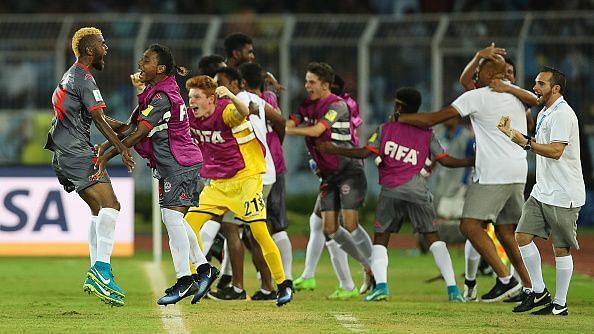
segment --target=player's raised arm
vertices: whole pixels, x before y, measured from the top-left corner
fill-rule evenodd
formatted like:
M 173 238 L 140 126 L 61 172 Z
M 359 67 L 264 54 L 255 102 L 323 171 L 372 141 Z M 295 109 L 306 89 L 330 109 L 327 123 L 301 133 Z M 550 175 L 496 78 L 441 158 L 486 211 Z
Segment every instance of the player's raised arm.
M 464 69 L 460 76 L 459 81 L 465 90 L 471 90 L 476 88 L 473 78 L 475 74 L 482 59 L 488 59 L 495 60 L 495 55 L 499 55 L 503 56 L 506 54 L 506 50 L 502 48 L 495 47 L 495 43 L 492 41 L 491 45 L 477 52 L 473 58 L 469 62 Z
M 248 105 L 242 101 L 226 87 L 224 86 L 219 86 L 215 91 L 216 95 L 220 98 L 228 98 L 232 101 L 240 115 L 241 115 L 245 118 L 249 117 L 250 111 Z
M 497 78 L 492 80 L 489 84 L 489 86 L 493 91 L 509 93 L 515 96 L 522 101 L 525 105 L 529 106 L 533 106 L 537 105 L 537 98 L 535 94 L 527 90 L 520 87 L 514 85 L 506 81 Z

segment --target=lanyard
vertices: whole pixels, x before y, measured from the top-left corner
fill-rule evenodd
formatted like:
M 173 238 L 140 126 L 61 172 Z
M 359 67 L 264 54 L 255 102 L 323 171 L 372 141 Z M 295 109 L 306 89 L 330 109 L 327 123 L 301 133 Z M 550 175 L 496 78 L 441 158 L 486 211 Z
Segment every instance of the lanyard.
M 543 115 L 538 122 L 536 128 L 535 132 L 535 136 L 538 135 L 539 130 L 545 118 L 552 113 L 556 111 L 561 103 L 565 103 L 565 101 L 563 100 L 556 104 L 553 110 L 545 115 L 543 113 Z

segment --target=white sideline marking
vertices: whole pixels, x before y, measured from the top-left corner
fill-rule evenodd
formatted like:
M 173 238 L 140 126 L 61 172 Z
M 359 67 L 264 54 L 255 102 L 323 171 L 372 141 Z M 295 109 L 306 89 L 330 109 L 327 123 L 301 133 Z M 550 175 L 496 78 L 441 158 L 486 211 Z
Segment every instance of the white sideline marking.
M 180 306 L 175 305 L 162 306 L 158 305 L 161 315 L 160 317 L 163 324 L 164 330 L 168 333 L 190 333 L 185 326 L 180 309 Z M 145 271 L 149 279 L 150 284 L 155 300 L 160 297 L 162 293 L 167 287 L 166 280 L 161 268 L 160 263 L 148 262 L 144 264 Z
M 363 325 L 364 324 L 359 323 L 358 319 L 356 317 L 349 313 L 337 313 L 335 314 L 334 315 L 335 319 L 340 323 L 340 325 L 349 330 L 353 332 L 365 332 L 366 330 Z

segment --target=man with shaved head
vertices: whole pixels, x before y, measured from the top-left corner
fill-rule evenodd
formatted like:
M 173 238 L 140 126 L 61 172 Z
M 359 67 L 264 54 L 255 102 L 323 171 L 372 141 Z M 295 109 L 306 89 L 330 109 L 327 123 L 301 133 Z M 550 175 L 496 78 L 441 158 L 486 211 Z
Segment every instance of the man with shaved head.
M 484 229 L 488 222 L 493 222 L 498 237 L 515 268 L 525 270 L 517 243 L 514 237 L 514 226 L 520 218 L 523 201 L 523 194 L 527 173 L 526 152 L 520 147 L 511 143 L 508 138 L 497 129 L 498 122 L 501 116 L 508 115 L 519 131 L 526 133 L 527 124 L 523 103 L 512 94 L 495 92 L 488 87 L 492 79 L 505 77 L 505 60 L 499 55 L 495 55 L 491 58 L 482 59 L 479 65 L 477 84 L 478 88 L 464 93 L 455 100 L 452 104 L 432 113 L 403 114 L 398 117 L 400 122 L 422 127 L 430 127 L 456 117 L 469 117 L 476 137 L 476 153 L 473 183 L 468 187 L 460 227 L 461 231 L 471 242 L 474 247 L 493 269 L 498 276 L 494 287 L 480 298 L 485 302 L 493 302 L 502 300 L 516 293 L 521 289 L 521 285 L 510 273 L 509 269 L 503 264 L 496 251 L 494 244 Z

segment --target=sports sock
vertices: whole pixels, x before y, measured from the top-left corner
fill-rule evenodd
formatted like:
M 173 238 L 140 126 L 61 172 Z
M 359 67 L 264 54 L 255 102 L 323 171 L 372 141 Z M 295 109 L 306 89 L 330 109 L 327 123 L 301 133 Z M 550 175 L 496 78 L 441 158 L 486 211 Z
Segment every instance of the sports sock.
M 282 231 L 276 233 L 272 235 L 272 237 L 280 252 L 281 258 L 286 279 L 293 280 L 292 273 L 292 246 L 290 240 L 286 231 Z
M 471 240 L 466 240 L 464 249 L 465 259 L 465 279 L 472 281 L 476 280 L 476 276 L 478 268 L 480 261 L 480 255 L 472 245 Z
M 189 263 L 188 261 L 190 257 L 190 246 L 184 220 L 184 215 L 180 212 L 165 208 L 161 208 L 163 222 L 166 227 L 169 238 L 169 244 L 172 257 L 176 274 L 176 278 L 180 278 L 191 274 Z
M 510 265 L 510 274 L 519 282 L 520 282 L 524 283 L 520 277 L 519 273 L 518 272 L 513 265 Z
M 505 285 L 509 284 L 512 277 L 512 275 L 507 275 L 509 276 L 502 277 L 498 277 L 498 279 L 501 283 Z
M 370 263 L 369 258 L 365 256 L 361 250 L 358 247 L 350 233 L 343 227 L 339 226 L 337 230 L 330 238 L 334 239 L 345 252 L 351 256 L 360 263 L 366 268 L 370 268 Z
M 202 212 L 198 212 L 196 207 L 191 207 L 186 214 L 184 218 L 189 224 L 197 235 L 200 235 L 200 231 L 202 227 L 206 222 L 212 218 L 212 215 Z
M 351 276 L 347 253 L 342 250 L 337 243 L 333 240 L 326 241 L 326 246 L 329 252 L 331 261 L 336 275 L 339 281 L 340 287 L 346 290 L 350 291 L 355 288 L 355 284 Z
M 369 235 L 365 229 L 359 224 L 356 229 L 350 233 L 356 243 L 358 249 L 360 249 L 367 258 L 371 258 L 373 245 L 372 241 Z
M 450 255 L 445 242 L 440 240 L 434 242 L 430 245 L 429 249 L 432 253 L 436 264 L 440 271 L 444 279 L 447 286 L 451 286 L 456 285 L 455 276 L 451 259 Z
M 200 237 L 202 240 L 202 247 L 203 253 L 207 254 L 212 246 L 213 243 L 222 224 L 212 220 L 210 220 L 205 223 L 200 230 Z
M 258 222 L 254 222 L 249 225 L 252 233 L 254 237 L 260 246 L 265 260 L 269 268 L 273 278 L 276 284 L 282 284 L 286 279 L 280 254 L 278 248 L 272 239 L 270 235 L 265 222 L 260 221 Z
M 98 216 L 91 215 L 91 219 L 88 233 L 89 243 L 89 254 L 91 267 L 95 264 L 97 253 L 97 232 L 96 228 L 97 224 Z
M 534 242 L 530 242 L 530 243 L 524 246 L 520 246 L 519 249 L 524 263 L 529 275 L 532 285 L 532 290 L 537 293 L 542 293 L 545 288 L 545 283 L 542 276 L 541 261 L 541 257 L 538 249 Z
M 556 284 L 554 302 L 555 303 L 562 306 L 566 305 L 566 299 L 572 275 L 573 269 L 573 260 L 571 255 L 567 256 L 555 257 L 556 263 Z
M 224 241 L 223 261 L 221 265 L 221 271 L 223 275 L 232 276 L 232 268 L 230 262 L 229 250 L 228 249 L 227 240 Z
M 322 252 L 324 247 L 325 239 L 323 232 L 322 218 L 313 213 L 312 213 L 309 220 L 310 231 L 309 238 L 307 245 L 305 259 L 305 267 L 301 277 L 305 279 L 311 278 L 315 276 L 315 272 Z
M 97 248 L 96 261 L 100 261 L 106 263 L 110 263 L 110 259 L 115 241 L 115 227 L 117 218 L 119 214 L 118 210 L 111 208 L 103 208 L 99 211 L 96 226 Z
M 376 284 L 383 283 L 387 283 L 387 272 L 389 260 L 388 259 L 387 248 L 382 245 L 374 244 L 373 247 L 371 265 L 372 270 L 376 283 Z
M 201 265 L 207 263 L 207 261 L 204 254 L 199 246 L 199 242 L 197 237 L 193 230 L 187 221 L 184 220 L 184 226 L 185 226 L 189 244 L 190 248 L 190 261 L 196 269 Z

